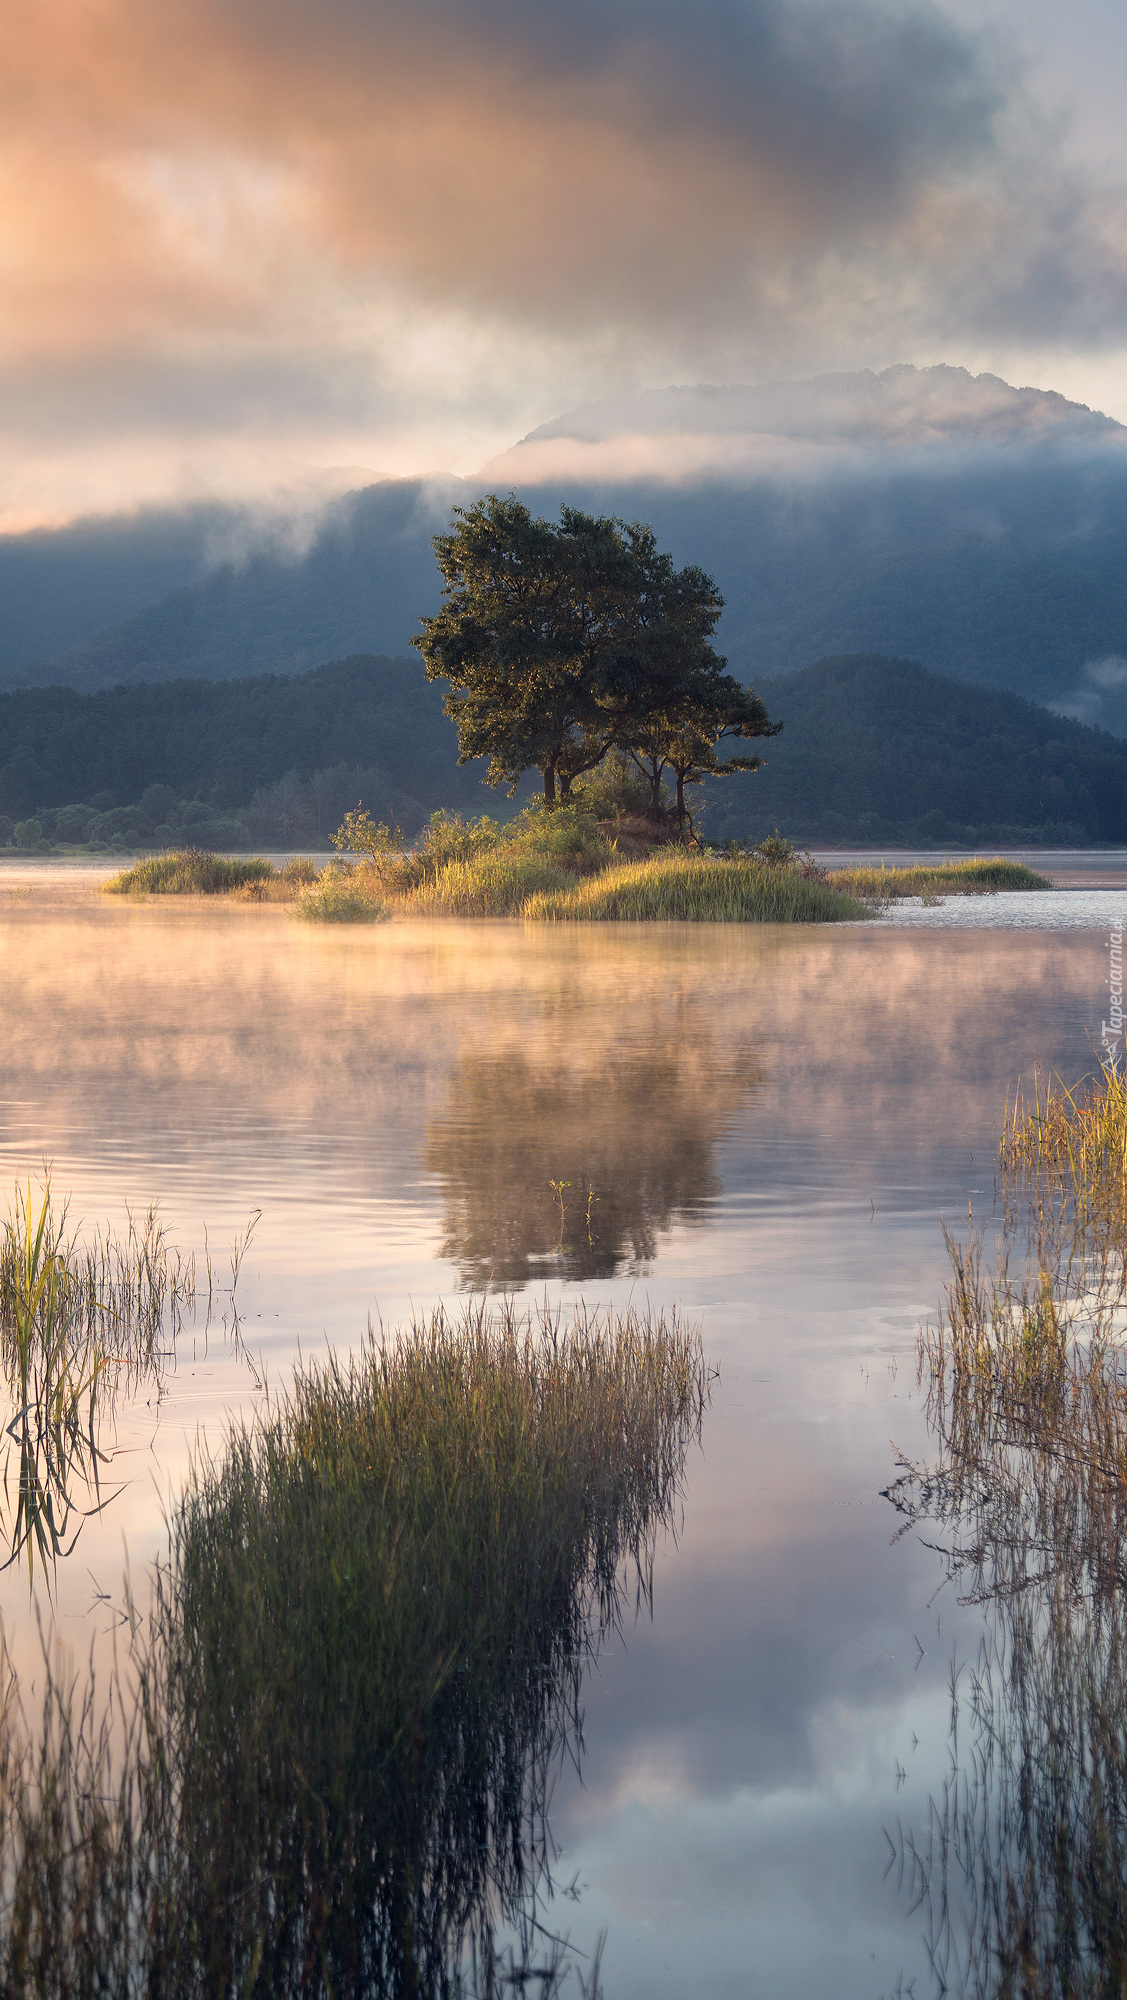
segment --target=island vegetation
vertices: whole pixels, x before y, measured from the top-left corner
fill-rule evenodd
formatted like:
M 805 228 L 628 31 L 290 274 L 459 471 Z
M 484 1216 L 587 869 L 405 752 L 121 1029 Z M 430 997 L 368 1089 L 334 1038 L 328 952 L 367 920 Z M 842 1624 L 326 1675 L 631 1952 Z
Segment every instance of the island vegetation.
M 216 895 L 242 903 L 289 904 L 296 918 L 313 922 L 380 922 L 395 917 L 522 918 L 531 921 L 601 921 L 818 922 L 862 919 L 899 898 L 978 894 L 1048 888 L 1049 880 L 1013 860 L 978 858 L 931 866 L 829 869 L 773 834 L 756 849 L 689 847 L 677 837 L 675 816 L 654 821 L 635 808 L 629 771 L 622 764 L 576 788 L 573 804 L 526 808 L 509 822 L 437 813 L 415 842 L 371 818 L 361 807 L 348 814 L 334 838 L 342 857 L 324 868 L 301 856 L 276 869 L 268 859 L 240 860 L 187 850 L 142 859 L 104 884 L 115 895 Z M 612 810 L 625 791 L 626 807 Z

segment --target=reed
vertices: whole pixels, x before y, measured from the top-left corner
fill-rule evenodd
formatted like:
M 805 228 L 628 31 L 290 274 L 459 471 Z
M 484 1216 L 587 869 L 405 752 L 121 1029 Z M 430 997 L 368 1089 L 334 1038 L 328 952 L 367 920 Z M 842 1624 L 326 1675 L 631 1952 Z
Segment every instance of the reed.
M 107 1708 L 53 1681 L 38 1734 L 9 1695 L 0 1742 L 0 1973 L 7 1991 L 201 1994 L 443 1996 L 469 1991 L 474 1963 L 483 1994 L 530 1986 L 532 1964 L 503 1965 L 493 1947 L 496 1920 L 522 1918 L 532 1940 L 548 1869 L 547 1792 L 560 1756 L 581 1751 L 583 1672 L 630 1603 L 651 1604 L 656 1540 L 674 1521 L 688 1449 L 699 1436 L 710 1384 L 698 1337 L 674 1316 L 521 1314 L 502 1303 L 417 1322 L 403 1335 L 299 1373 L 290 1394 L 232 1432 L 219 1458 L 200 1457 L 172 1519 L 170 1555 L 158 1572 L 154 1608 Z M 541 1994 L 558 1991 L 567 1957 L 550 1950 Z
M 67 1233 L 66 1210 L 54 1207 L 49 1182 L 36 1209 L 30 1188 L 18 1189 L 0 1243 L 0 1362 L 12 1412 L 7 1425 L 3 1486 L 11 1564 L 26 1559 L 30 1583 L 37 1558 L 48 1574 L 72 1545 L 84 1519 L 101 1506 L 100 1469 L 106 1462 L 100 1428 L 120 1387 L 158 1369 L 195 1292 L 194 1264 L 171 1249 L 154 1209 L 139 1222 L 131 1216 L 125 1238 L 99 1234 L 84 1246 Z
M 197 849 L 183 849 L 143 858 L 102 885 L 105 893 L 135 896 L 160 895 L 208 895 L 225 894 L 249 884 L 268 882 L 275 874 L 272 864 L 263 858 L 238 860 Z
M 597 877 L 568 888 L 531 895 L 522 908 L 522 916 L 533 921 L 571 921 L 826 922 L 861 920 L 870 915 L 863 903 L 819 882 L 805 879 L 797 870 L 782 869 L 748 859 L 712 859 L 691 853 L 665 853 L 654 859 L 608 869 Z
M 987 894 L 1002 891 L 1044 890 L 1052 887 L 1051 881 L 1022 864 L 1001 857 L 989 858 L 974 857 L 963 861 L 901 867 L 863 866 L 831 870 L 828 880 L 843 893 L 881 903 L 905 897 L 928 897 Z
M 939 1455 L 924 1466 L 904 1462 L 888 1497 L 933 1546 L 938 1528 L 948 1570 L 964 1597 L 988 1607 L 989 1620 L 979 1663 L 952 1695 L 952 1774 L 922 1833 L 909 1836 L 898 1857 L 931 1917 L 933 1950 L 952 1988 L 992 2000 L 1005 1994 L 1060 2000 L 1122 1992 L 1127 1981 L 1127 1301 L 1127 1213 L 1124 1142 L 1127 1111 L 1121 1080 L 1110 1074 L 1074 1091 L 1040 1085 L 1008 1109 L 999 1154 L 1002 1225 L 997 1259 L 987 1265 L 980 1237 L 949 1241 L 952 1275 L 942 1310 L 919 1337 L 919 1369 Z

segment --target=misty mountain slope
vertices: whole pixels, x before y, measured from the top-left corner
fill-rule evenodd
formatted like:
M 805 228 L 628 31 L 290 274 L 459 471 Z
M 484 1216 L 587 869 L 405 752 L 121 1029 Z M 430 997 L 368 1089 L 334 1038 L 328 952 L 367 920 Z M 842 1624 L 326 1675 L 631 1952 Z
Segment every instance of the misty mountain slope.
M 81 519 L 61 528 L 0 535 L 0 674 L 6 678 L 87 639 L 100 628 L 117 623 L 201 577 L 218 559 L 223 545 L 246 525 L 246 510 L 208 503 L 177 509 L 156 509 L 102 519 Z
M 1066 843 L 1121 842 L 1127 839 L 1127 742 L 1055 714 L 1008 691 L 973 686 L 928 672 L 910 660 L 855 655 L 822 661 L 798 674 L 759 683 L 770 714 L 784 723 L 781 735 L 763 746 L 763 769 L 707 787 L 703 829 L 708 836 L 759 839 L 776 825 L 795 841 L 983 844 L 1035 839 Z
M 1125 429 L 1114 420 L 1051 391 L 1014 387 L 997 377 L 943 364 L 923 369 L 900 363 L 877 373 L 870 370 L 752 386 L 682 385 L 580 406 L 535 428 L 514 450 L 552 440 L 570 439 L 593 444 L 631 436 L 755 436 L 908 447 L 955 441 L 1015 442 L 1052 437 L 1057 442 L 1092 442 Z
M 61 684 L 86 689 L 194 676 L 224 678 L 268 672 L 293 673 L 352 652 L 399 652 L 417 626 L 418 611 L 437 602 L 438 588 L 430 537 L 447 520 L 449 500 L 423 481 L 393 481 L 373 486 L 324 507 L 305 551 L 292 554 L 284 545 L 257 549 L 241 562 L 227 563 L 66 654 L 42 662 L 18 679 L 6 676 L 8 686 Z
M 716 577 L 727 601 L 718 639 L 736 671 L 748 678 L 798 671 L 824 655 L 858 651 L 909 656 L 959 678 L 1006 687 L 1127 733 L 1127 429 L 1064 398 L 952 369 L 903 369 L 759 389 L 674 390 L 556 420 L 489 468 L 494 489 L 516 488 L 534 509 L 554 516 L 562 501 L 650 522 L 679 562 L 698 562 Z M 440 596 L 431 540 L 455 504 L 484 486 L 386 481 L 326 506 L 303 554 L 266 549 L 212 572 L 67 652 L 0 676 L 0 685 L 60 683 L 85 688 L 170 678 L 292 672 L 353 651 L 400 652 Z M 643 420 L 651 423 L 645 465 L 664 464 L 666 474 L 640 473 L 635 449 Z M 680 479 L 671 475 L 704 434 L 707 450 Z M 753 417 L 775 432 L 746 430 Z

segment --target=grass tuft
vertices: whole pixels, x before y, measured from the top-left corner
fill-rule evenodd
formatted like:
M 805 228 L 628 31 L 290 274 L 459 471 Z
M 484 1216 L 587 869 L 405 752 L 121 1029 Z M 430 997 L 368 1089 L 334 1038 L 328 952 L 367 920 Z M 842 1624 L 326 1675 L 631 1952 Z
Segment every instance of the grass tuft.
M 799 873 L 750 860 L 704 858 L 688 853 L 665 854 L 656 859 L 621 866 L 570 889 L 531 896 L 521 913 L 531 921 L 573 921 L 828 922 L 864 919 L 869 913 L 863 904 L 822 883 L 804 879 Z
M 27 1729 L 11 1682 L 0 1726 L 0 1985 L 48 1996 L 82 1992 L 273 1995 L 454 1996 L 472 1946 L 491 1996 L 532 1978 L 530 1966 L 499 1968 L 491 1941 L 497 1918 L 533 1920 L 549 1857 L 546 1800 L 560 1756 L 580 1754 L 583 1672 L 630 1602 L 651 1603 L 656 1539 L 675 1519 L 688 1449 L 699 1437 L 710 1384 L 698 1337 L 673 1315 L 521 1314 L 507 1303 L 418 1321 L 403 1335 L 299 1373 L 291 1393 L 233 1431 L 220 1458 L 199 1458 L 171 1523 L 171 1552 L 129 1662 L 133 1696 L 119 1679 L 109 1705 L 75 1707 L 73 1683 L 51 1679 L 40 1736 Z M 536 1948 L 555 1968 L 540 1993 L 558 1992 L 561 1955 Z
M 185 1310 L 195 1299 L 194 1264 L 171 1249 L 154 1209 L 139 1222 L 131 1216 L 126 1237 L 96 1236 L 85 1246 L 66 1234 L 66 1210 L 54 1207 L 48 1182 L 36 1207 L 30 1189 L 19 1189 L 0 1242 L 0 1362 L 13 1413 L 7 1425 L 3 1489 L 11 1563 L 26 1559 L 30 1582 L 37 1557 L 50 1578 L 59 1557 L 69 1551 L 86 1516 L 100 1507 L 101 1423 L 121 1384 L 158 1370 Z
M 829 882 L 844 893 L 882 903 L 904 897 L 933 897 L 941 895 L 975 895 L 1007 891 L 1051 889 L 1051 881 L 1021 863 L 997 857 L 991 859 L 977 858 L 940 864 L 898 867 L 874 866 L 836 869 L 829 874 Z
M 227 893 L 248 884 L 268 882 L 275 872 L 271 863 L 263 858 L 244 860 L 234 859 L 198 849 L 183 849 L 144 858 L 102 885 L 105 893 L 138 896 L 158 894 L 169 895 L 213 895 Z

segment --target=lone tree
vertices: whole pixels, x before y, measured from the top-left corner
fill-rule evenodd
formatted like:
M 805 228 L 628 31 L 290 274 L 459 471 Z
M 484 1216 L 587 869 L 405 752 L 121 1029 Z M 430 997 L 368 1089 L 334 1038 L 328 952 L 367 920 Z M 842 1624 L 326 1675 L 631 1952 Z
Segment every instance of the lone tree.
M 615 748 L 632 757 L 649 781 L 655 812 L 665 770 L 676 776 L 678 824 L 687 821 L 684 784 L 698 776 L 757 767 L 758 758 L 717 758 L 716 745 L 724 738 L 777 734 L 762 703 L 731 676 L 711 643 L 723 601 L 712 579 L 694 565 L 678 571 L 649 528 L 563 506 L 558 526 L 534 517 L 521 501 L 491 495 L 455 512 L 452 528 L 433 543 L 444 582 L 443 605 L 412 642 L 422 653 L 428 678 L 451 682 L 444 706 L 458 726 L 460 762 L 489 756 L 488 782 L 515 787 L 526 769 L 542 771 L 545 801 L 567 800 L 573 782 Z
M 455 512 L 456 526 L 433 542 L 445 587 L 441 611 L 422 620 L 423 634 L 411 642 L 423 653 L 427 677 L 452 683 L 444 706 L 458 726 L 460 762 L 489 756 L 489 783 L 515 786 L 528 768 L 542 771 L 546 801 L 566 798 L 575 779 L 602 761 L 614 735 L 607 703 L 613 657 L 629 630 L 632 576 L 628 550 L 616 522 L 563 508 L 559 527 L 535 518 L 519 500 L 491 495 Z

